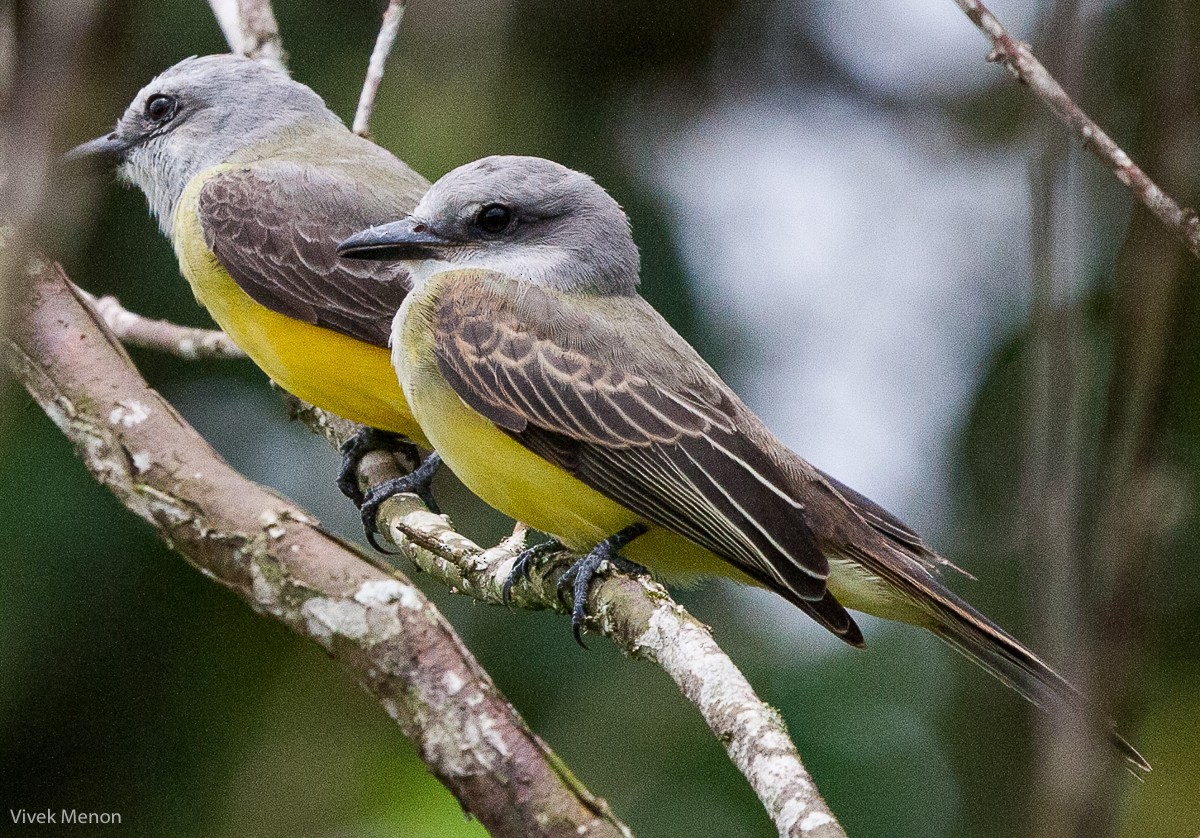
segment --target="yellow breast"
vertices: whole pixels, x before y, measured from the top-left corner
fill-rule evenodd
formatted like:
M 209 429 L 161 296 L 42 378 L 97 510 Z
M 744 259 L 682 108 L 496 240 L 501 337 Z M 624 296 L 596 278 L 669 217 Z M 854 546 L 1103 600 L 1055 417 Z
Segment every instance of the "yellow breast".
M 251 299 L 229 276 L 206 244 L 197 212 L 199 190 L 206 179 L 220 169 L 211 169 L 192 179 L 177 205 L 173 225 L 173 241 L 180 265 L 199 302 L 206 307 L 213 318 L 268 376 L 297 397 L 340 416 L 373 427 L 401 433 L 423 446 L 429 444 L 411 413 L 390 362 L 388 350 L 273 312 Z

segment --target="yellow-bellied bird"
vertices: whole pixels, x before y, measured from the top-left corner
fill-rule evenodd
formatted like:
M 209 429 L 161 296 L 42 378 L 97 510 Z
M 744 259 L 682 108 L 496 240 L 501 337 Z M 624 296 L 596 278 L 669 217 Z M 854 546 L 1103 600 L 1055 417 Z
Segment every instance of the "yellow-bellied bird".
M 471 490 L 499 510 L 551 535 L 583 556 L 563 577 L 573 589 L 575 634 L 584 621 L 588 584 L 599 565 L 622 550 L 626 558 L 671 577 L 721 575 L 771 588 L 851 645 L 864 642 L 849 608 L 927 628 L 1033 702 L 1082 711 L 1085 703 L 1072 687 L 1037 656 L 945 587 L 934 573 L 944 561 L 898 518 L 813 466 L 783 445 L 682 337 L 638 293 L 639 255 L 622 208 L 589 177 L 547 160 L 523 157 L 491 157 L 455 169 L 436 183 L 407 218 L 351 236 L 339 250 L 352 257 L 401 261 L 411 271 L 414 285 L 393 324 L 393 362 L 415 416 L 447 463 Z M 1136 767 L 1149 767 L 1135 750 L 1114 732 L 1113 739 Z M 526 552 L 512 572 L 518 578 L 537 554 Z
M 408 290 L 410 280 L 404 266 L 339 260 L 335 245 L 352 232 L 414 207 L 429 183 L 388 151 L 352 133 L 315 92 L 272 66 L 238 56 L 216 55 L 183 60 L 156 77 L 138 93 L 111 133 L 75 148 L 68 158 L 99 157 L 119 161 L 122 179 L 139 187 L 176 252 L 182 270 L 197 298 L 220 326 L 270 378 L 295 395 L 342 417 L 428 445 L 398 386 L 387 349 L 391 321 Z M 368 431 L 351 443 L 338 485 L 360 503 L 353 467 L 364 449 L 385 440 Z M 407 483 L 428 498 L 428 480 L 437 462 L 434 456 Z

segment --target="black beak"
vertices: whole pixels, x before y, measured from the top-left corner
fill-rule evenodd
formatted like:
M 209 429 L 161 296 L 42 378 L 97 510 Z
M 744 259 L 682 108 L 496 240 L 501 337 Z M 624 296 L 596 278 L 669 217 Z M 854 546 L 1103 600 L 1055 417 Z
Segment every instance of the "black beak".
M 109 134 L 86 142 L 70 150 L 64 155 L 63 160 L 67 162 L 90 161 L 94 160 L 100 162 L 114 164 L 122 161 L 125 153 L 134 143 L 120 136 L 118 132 L 114 131 Z
M 417 260 L 438 258 L 445 249 L 453 245 L 452 241 L 432 231 L 428 225 L 409 216 L 401 220 L 370 228 L 354 235 L 341 242 L 337 248 L 337 253 L 341 256 L 359 259 L 378 260 Z

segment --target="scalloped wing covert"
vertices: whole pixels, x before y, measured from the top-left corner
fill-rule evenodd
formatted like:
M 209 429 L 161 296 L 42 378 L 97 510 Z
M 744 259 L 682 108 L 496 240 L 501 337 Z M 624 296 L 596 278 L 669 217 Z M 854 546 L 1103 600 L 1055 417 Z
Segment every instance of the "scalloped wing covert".
M 464 401 L 531 450 L 647 520 L 688 537 L 799 604 L 839 634 L 858 633 L 848 615 L 824 588 L 829 567 L 783 468 L 744 431 L 752 415 L 703 360 L 663 322 L 652 308 L 638 297 L 588 298 L 587 308 L 539 287 L 502 288 L 513 279 L 471 271 L 469 276 L 443 285 L 435 307 L 433 325 L 439 370 Z

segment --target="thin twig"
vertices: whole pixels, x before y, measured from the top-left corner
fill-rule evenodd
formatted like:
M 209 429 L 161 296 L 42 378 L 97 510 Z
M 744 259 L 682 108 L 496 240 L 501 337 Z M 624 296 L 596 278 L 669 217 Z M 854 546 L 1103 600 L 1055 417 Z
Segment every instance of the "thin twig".
M 381 26 L 369 62 L 360 97 L 354 117 L 352 129 L 354 133 L 367 138 L 370 133 L 369 125 L 378 91 L 382 80 L 388 58 L 392 49 L 404 16 L 407 0 L 391 0 L 383 14 Z
M 1131 159 L 1070 97 L 1050 73 L 1034 56 L 1028 44 L 1014 39 L 998 20 L 980 0 L 953 0 L 994 45 L 988 61 L 1002 64 L 1019 80 L 1028 86 L 1048 107 L 1082 139 L 1084 147 L 1113 171 L 1115 175 L 1195 256 L 1200 257 L 1200 219 L 1193 210 L 1183 208 L 1154 182 Z
M 207 576 L 231 589 L 257 610 L 319 644 L 353 673 L 416 744 L 429 769 L 493 835 L 513 837 L 629 836 L 604 802 L 592 796 L 522 720 L 439 612 L 400 572 L 373 569 L 356 550 L 324 531 L 307 511 L 236 472 L 141 378 L 116 339 L 56 265 L 41 266 L 16 339 L 0 342 L 0 357 L 75 446 L 86 466 L 127 508 L 150 523 L 165 542 Z
M 280 33 L 269 0 L 209 0 L 209 4 L 228 43 L 233 52 L 282 68 L 286 67 L 286 55 L 283 49 Z
M 89 300 L 111 330 L 125 344 L 158 351 L 188 359 L 238 359 L 248 357 L 223 331 L 182 326 L 168 321 L 149 318 L 129 311 L 113 296 L 97 298 L 81 289 L 80 293 Z
M 843 831 L 806 770 L 780 716 L 757 696 L 748 681 L 711 636 L 710 630 L 673 601 L 666 589 L 652 579 L 613 574 L 592 585 L 589 597 L 589 628 L 611 639 L 626 654 L 654 662 L 666 671 L 686 698 L 693 703 L 762 802 L 782 837 L 845 838 Z M 497 547 L 485 550 L 453 529 L 448 517 L 431 513 L 415 495 L 399 495 L 385 502 L 380 511 L 379 528 L 412 562 L 453 591 L 490 604 L 505 604 L 501 589 L 524 542 L 522 528 Z M 568 611 L 557 595 L 557 581 L 570 564 L 565 553 L 558 562 L 548 561 L 533 571 L 528 582 L 513 586 L 511 604 L 535 610 Z M 354 432 L 354 425 L 299 402 L 292 413 L 337 448 Z M 398 474 L 391 458 L 365 459 L 359 475 L 365 489 Z

